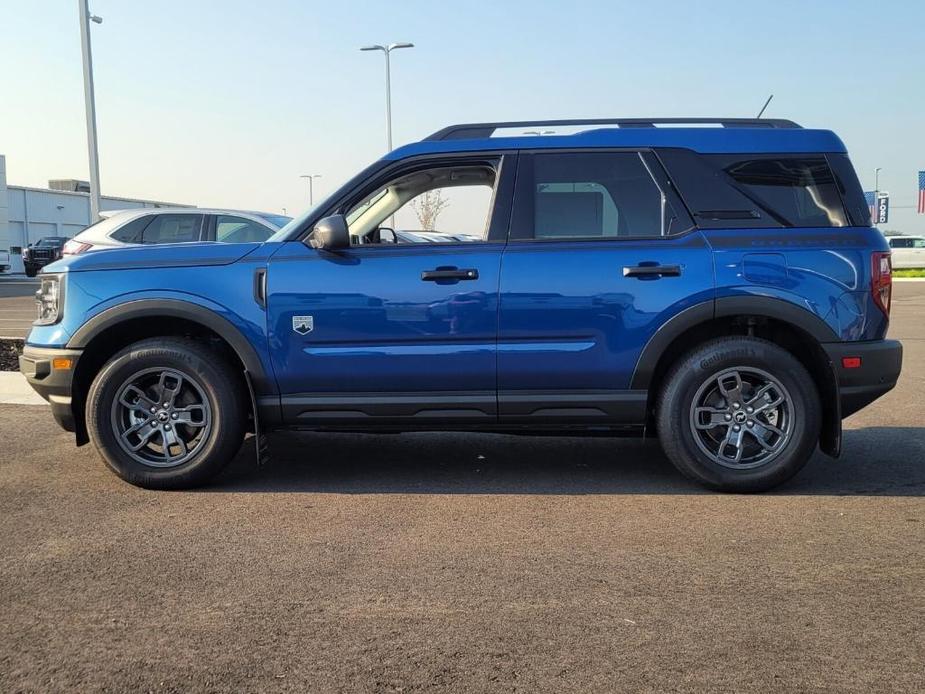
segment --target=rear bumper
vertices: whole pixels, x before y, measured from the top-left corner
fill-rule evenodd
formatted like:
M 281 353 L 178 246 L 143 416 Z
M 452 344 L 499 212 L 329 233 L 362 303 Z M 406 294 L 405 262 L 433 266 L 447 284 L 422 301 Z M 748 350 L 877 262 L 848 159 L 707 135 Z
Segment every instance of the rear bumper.
M 831 360 L 837 380 L 841 413 L 841 417 L 844 418 L 860 410 L 889 391 L 895 386 L 901 371 L 902 361 L 902 344 L 895 340 L 878 340 L 880 341 L 828 343 L 822 345 Z M 860 358 L 860 366 L 850 369 L 843 364 L 845 358 Z
M 20 370 L 34 390 L 50 404 L 52 413 L 58 424 L 67 431 L 74 432 L 76 427 L 72 404 L 72 385 L 77 362 L 81 354 L 81 350 L 31 347 L 27 345 L 19 358 Z M 54 368 L 53 360 L 61 358 L 70 359 L 70 368 Z

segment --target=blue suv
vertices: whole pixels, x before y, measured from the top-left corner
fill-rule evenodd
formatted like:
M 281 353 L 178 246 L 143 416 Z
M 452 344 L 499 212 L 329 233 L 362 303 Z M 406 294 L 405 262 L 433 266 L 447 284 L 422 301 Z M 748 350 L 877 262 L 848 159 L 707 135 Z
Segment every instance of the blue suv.
M 861 187 L 838 136 L 782 120 L 622 119 L 457 125 L 389 153 L 264 243 L 195 244 L 114 250 L 65 258 L 42 270 L 37 319 L 20 361 L 22 371 L 79 445 L 92 441 L 112 470 L 129 483 L 160 490 L 206 483 L 235 455 L 249 431 L 260 444 L 271 429 L 372 431 L 469 430 L 530 434 L 655 434 L 680 472 L 712 489 L 764 491 L 796 474 L 817 448 L 839 456 L 842 420 L 893 388 L 901 370 L 901 344 L 886 339 L 892 290 L 889 246 L 872 224 Z

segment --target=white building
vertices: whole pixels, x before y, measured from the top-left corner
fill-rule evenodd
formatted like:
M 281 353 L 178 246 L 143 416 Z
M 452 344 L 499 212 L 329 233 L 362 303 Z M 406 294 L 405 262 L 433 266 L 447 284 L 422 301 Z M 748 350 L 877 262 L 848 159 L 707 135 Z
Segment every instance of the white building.
M 68 179 L 51 181 L 49 189 L 7 185 L 5 157 L 0 154 L 0 252 L 10 250 L 11 272 L 23 272 L 21 252 L 23 248 L 43 237 L 50 236 L 72 237 L 90 224 L 90 208 L 88 186 L 86 182 Z M 181 207 L 193 207 L 166 202 L 103 196 L 101 202 L 101 210 L 117 210 L 134 208 Z

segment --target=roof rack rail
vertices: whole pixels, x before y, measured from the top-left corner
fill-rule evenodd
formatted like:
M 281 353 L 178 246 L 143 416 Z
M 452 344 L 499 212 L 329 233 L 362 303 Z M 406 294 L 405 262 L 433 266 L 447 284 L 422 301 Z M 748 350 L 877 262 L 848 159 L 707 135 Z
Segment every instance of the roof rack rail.
M 504 128 L 520 128 L 593 125 L 614 126 L 621 128 L 653 128 L 660 124 L 681 125 L 717 125 L 727 128 L 743 127 L 756 128 L 801 128 L 794 121 L 782 119 L 732 118 L 634 118 L 630 119 L 578 119 L 457 124 L 446 127 L 425 138 L 426 141 L 462 139 L 478 139 L 491 137 L 496 130 Z

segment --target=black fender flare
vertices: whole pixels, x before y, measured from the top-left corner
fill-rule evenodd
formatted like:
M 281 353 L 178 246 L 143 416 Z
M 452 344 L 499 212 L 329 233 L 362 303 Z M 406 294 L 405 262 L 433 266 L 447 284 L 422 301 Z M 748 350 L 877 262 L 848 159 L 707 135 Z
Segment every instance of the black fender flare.
M 819 317 L 808 310 L 782 299 L 764 296 L 723 297 L 693 305 L 678 313 L 660 327 L 647 343 L 637 361 L 631 381 L 630 389 L 649 390 L 660 359 L 673 342 L 690 329 L 717 318 L 739 315 L 748 315 L 775 319 L 793 326 L 817 342 L 823 355 L 822 343 L 842 341 L 838 334 Z M 820 394 L 824 409 L 820 446 L 824 452 L 835 457 L 839 456 L 841 444 L 841 415 L 839 405 L 839 389 L 833 366 L 829 360 L 828 368 L 822 373 L 817 375 L 822 390 Z
M 637 361 L 631 381 L 630 389 L 647 389 L 651 383 L 658 362 L 668 347 L 682 334 L 698 325 L 717 318 L 739 315 L 750 315 L 775 319 L 789 324 L 805 333 L 820 343 L 842 341 L 833 329 L 820 318 L 808 310 L 784 300 L 765 296 L 736 296 L 719 298 L 690 306 L 677 314 L 661 326 L 645 345 Z
M 104 331 L 125 321 L 139 318 L 158 317 L 167 317 L 178 318 L 201 324 L 217 334 L 228 343 L 244 365 L 250 376 L 258 393 L 272 393 L 275 388 L 253 346 L 235 325 L 212 310 L 196 304 L 176 299 L 137 299 L 103 310 L 85 323 L 74 333 L 66 347 L 70 349 L 85 349 L 93 339 Z

